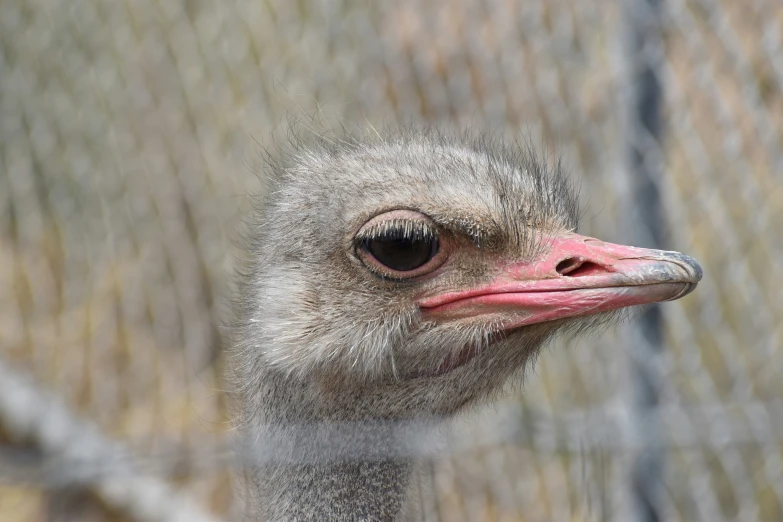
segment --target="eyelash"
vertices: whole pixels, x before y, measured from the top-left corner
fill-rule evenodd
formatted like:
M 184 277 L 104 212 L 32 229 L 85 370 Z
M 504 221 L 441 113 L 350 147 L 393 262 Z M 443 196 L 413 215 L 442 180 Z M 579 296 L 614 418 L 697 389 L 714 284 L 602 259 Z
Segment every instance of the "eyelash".
M 429 240 L 435 238 L 437 235 L 436 231 L 427 223 L 421 221 L 407 220 L 390 220 L 364 231 L 356 237 L 357 246 L 361 246 L 372 240 L 384 240 L 388 241 L 405 239 L 413 241 L 422 240 Z

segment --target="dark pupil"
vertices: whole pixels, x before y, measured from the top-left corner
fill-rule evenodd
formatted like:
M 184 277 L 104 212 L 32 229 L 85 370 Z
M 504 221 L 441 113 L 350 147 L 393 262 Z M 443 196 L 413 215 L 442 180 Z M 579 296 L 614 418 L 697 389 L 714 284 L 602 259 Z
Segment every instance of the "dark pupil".
M 366 244 L 366 249 L 381 263 L 391 269 L 398 271 L 408 271 L 413 270 L 423 265 L 436 255 L 438 248 L 438 241 L 435 237 L 416 239 L 407 238 L 391 239 L 371 239 Z

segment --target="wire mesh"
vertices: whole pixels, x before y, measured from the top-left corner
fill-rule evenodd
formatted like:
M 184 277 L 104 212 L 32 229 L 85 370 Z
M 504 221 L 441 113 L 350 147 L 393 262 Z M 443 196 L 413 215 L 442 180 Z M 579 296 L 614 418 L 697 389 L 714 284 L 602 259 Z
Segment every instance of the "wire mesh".
M 361 1 L 333 0 L 210 2 L 202 0 L 6 0 L 0 4 L 0 520 L 213 520 L 232 516 L 230 423 L 220 379 L 225 361 L 220 325 L 236 247 L 231 243 L 250 194 L 259 191 L 257 150 L 269 145 L 288 114 L 316 114 L 362 128 L 412 120 L 529 136 L 559 153 L 582 186 L 582 232 L 609 240 L 644 242 L 643 233 L 625 226 L 634 209 L 634 190 L 624 163 L 627 112 L 633 90 L 624 59 L 627 26 L 621 2 L 558 0 Z M 699 258 L 706 273 L 695 294 L 662 307 L 665 348 L 656 362 L 661 384 L 655 417 L 666 462 L 659 507 L 666 520 L 783 520 L 783 385 L 781 357 L 783 286 L 783 124 L 783 9 L 776 0 L 666 0 L 661 7 L 661 47 L 645 49 L 662 85 L 664 140 L 645 145 L 657 173 L 664 217 L 663 244 Z M 432 460 L 430 514 L 434 520 L 630 520 L 633 500 L 626 484 L 633 456 L 642 442 L 632 428 L 639 417 L 628 398 L 634 382 L 627 363 L 636 332 L 631 325 L 598 337 L 560 342 L 543 355 L 522 396 L 508 397 L 502 406 L 462 420 L 462 444 Z

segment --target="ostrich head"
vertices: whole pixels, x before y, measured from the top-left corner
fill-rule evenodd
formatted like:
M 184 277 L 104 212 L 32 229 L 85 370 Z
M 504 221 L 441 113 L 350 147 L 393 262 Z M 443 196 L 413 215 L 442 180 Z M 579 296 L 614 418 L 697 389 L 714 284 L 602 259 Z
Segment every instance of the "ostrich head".
M 676 299 L 692 291 L 702 274 L 696 262 L 682 254 L 614 245 L 576 234 L 578 212 L 575 195 L 560 168 L 549 169 L 528 147 L 509 147 L 487 139 L 447 138 L 438 133 L 409 133 L 377 142 L 349 141 L 334 145 L 325 140 L 311 147 L 295 146 L 277 169 L 257 221 L 252 224 L 251 265 L 243 290 L 243 307 L 238 346 L 241 362 L 239 372 L 246 404 L 264 402 L 249 395 L 281 392 L 260 392 L 271 375 L 297 391 L 321 415 L 349 418 L 368 416 L 391 418 L 429 414 L 446 415 L 498 389 L 511 377 L 518 374 L 554 333 L 596 325 L 628 306 Z

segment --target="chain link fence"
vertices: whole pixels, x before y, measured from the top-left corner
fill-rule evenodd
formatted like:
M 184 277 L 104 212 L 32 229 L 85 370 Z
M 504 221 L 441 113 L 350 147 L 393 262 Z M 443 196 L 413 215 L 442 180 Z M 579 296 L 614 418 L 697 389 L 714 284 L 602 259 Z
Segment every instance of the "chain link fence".
M 706 275 L 693 295 L 663 306 L 661 348 L 653 357 L 639 357 L 638 322 L 591 339 L 565 340 L 546 350 L 523 395 L 462 421 L 458 448 L 433 457 L 429 477 L 434 519 L 447 521 L 632 520 L 639 494 L 627 485 L 652 441 L 638 427 L 655 424 L 656 469 L 645 470 L 658 488 L 647 520 L 783 521 L 783 227 L 783 8 L 778 0 L 683 0 L 610 2 L 566 0 L 351 1 L 61 0 L 6 0 L 0 3 L 0 521 L 223 520 L 232 516 L 230 420 L 220 382 L 224 364 L 222 321 L 236 247 L 232 242 L 251 193 L 258 193 L 259 149 L 271 147 L 288 114 L 314 116 L 361 128 L 419 121 L 531 137 L 559 153 L 582 186 L 582 233 L 646 246 L 650 239 L 699 258 Z M 660 230 L 628 225 L 646 220 L 626 153 L 633 137 L 660 200 Z M 659 85 L 661 134 L 629 132 L 641 80 Z M 655 406 L 642 408 L 634 394 L 641 374 L 655 376 Z M 654 38 L 632 39 L 644 26 L 628 21 L 642 4 L 658 10 L 644 19 L 655 27 Z

